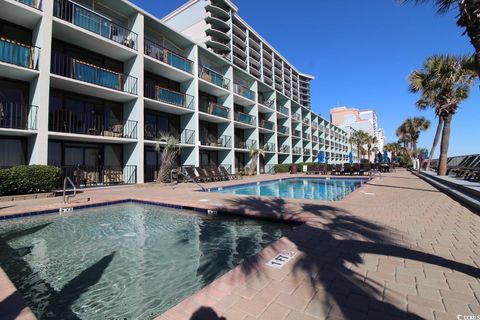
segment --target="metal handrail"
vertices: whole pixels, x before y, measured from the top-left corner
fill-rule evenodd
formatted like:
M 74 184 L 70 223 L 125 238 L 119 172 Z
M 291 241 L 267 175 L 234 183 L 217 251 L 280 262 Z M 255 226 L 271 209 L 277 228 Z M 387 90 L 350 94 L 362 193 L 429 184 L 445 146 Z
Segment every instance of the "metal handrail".
M 69 199 L 75 197 L 77 193 L 77 190 L 75 185 L 71 179 L 69 176 L 65 177 L 63 184 L 63 202 L 64 204 L 68 204 L 69 203 Z M 74 192 L 73 196 L 71 195 L 66 195 L 66 191 L 67 183 L 68 182 L 72 185 Z

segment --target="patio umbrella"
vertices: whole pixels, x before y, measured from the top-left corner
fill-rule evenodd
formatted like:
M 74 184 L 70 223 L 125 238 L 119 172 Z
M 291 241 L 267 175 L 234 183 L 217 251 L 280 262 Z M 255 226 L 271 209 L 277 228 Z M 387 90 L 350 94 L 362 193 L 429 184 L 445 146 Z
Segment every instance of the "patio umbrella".
M 317 158 L 317 162 L 320 163 L 324 163 L 325 161 L 325 156 L 323 151 L 320 151 L 318 154 Z
M 388 162 L 388 152 L 386 151 L 384 151 L 383 156 L 383 162 L 386 163 Z
M 427 160 L 429 159 L 429 151 L 427 150 L 425 150 L 424 159 Z
M 348 156 L 349 160 L 349 163 L 352 164 L 353 164 L 353 156 L 352 152 L 349 152 Z

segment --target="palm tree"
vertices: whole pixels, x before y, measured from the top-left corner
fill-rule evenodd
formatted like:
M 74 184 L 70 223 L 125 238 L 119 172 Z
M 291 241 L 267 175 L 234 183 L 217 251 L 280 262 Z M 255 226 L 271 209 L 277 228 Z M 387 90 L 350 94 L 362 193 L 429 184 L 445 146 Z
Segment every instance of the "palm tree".
M 407 141 L 411 147 L 410 149 L 411 155 L 415 155 L 417 151 L 417 143 L 421 132 L 430 129 L 430 121 L 423 117 L 414 117 L 412 118 L 407 118 L 401 125 L 397 130 L 397 136 L 400 132 L 399 138 L 403 139 Z
M 364 131 L 360 130 L 358 131 L 354 131 L 351 135 L 349 139 L 349 143 L 357 146 L 357 155 L 359 162 L 361 158 L 361 155 L 365 155 L 362 151 L 362 150 L 363 145 L 365 145 L 367 141 L 368 133 Z
M 265 152 L 263 149 L 255 148 L 251 148 L 249 154 L 250 152 L 250 157 L 252 158 L 252 162 L 250 170 L 250 174 L 255 174 L 257 170 L 257 165 L 258 159 L 259 157 L 263 157 L 265 156 Z
M 394 143 L 389 143 L 384 146 L 384 150 L 391 153 L 391 161 L 394 162 L 396 158 L 399 154 L 401 150 L 401 148 L 400 143 L 396 142 Z
M 177 136 L 167 132 L 160 132 L 159 134 L 160 138 L 156 141 L 155 150 L 161 154 L 161 163 L 156 181 L 157 182 L 166 182 L 170 178 L 170 174 L 171 170 L 175 168 L 176 164 L 176 160 L 177 156 L 181 153 L 181 148 L 179 145 L 180 141 Z
M 367 143 L 368 161 L 370 162 L 371 157 L 371 153 L 372 147 L 375 147 L 376 149 L 376 145 L 378 142 L 377 137 L 369 134 L 367 134 L 365 141 L 366 145 Z
M 474 67 L 476 70 L 478 76 L 480 76 L 480 0 L 399 0 L 403 3 L 412 2 L 416 4 L 421 4 L 429 2 L 434 2 L 437 8 L 437 13 L 441 14 L 445 13 L 455 6 L 457 6 L 459 10 L 457 25 L 460 27 L 465 29 L 465 33 L 469 36 L 471 42 L 476 52 L 474 56 Z

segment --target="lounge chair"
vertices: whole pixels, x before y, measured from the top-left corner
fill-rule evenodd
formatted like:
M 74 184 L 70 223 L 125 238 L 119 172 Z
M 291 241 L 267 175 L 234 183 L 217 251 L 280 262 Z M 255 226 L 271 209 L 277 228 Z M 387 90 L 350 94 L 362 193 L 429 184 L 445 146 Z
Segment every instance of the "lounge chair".
M 216 180 L 215 177 L 206 170 L 205 169 L 200 167 L 197 167 L 195 168 L 200 178 L 204 179 L 206 181 L 214 181 Z
M 194 181 L 195 182 L 208 182 L 209 180 L 210 179 L 199 176 L 195 173 L 195 168 L 193 167 L 184 167 L 185 170 L 190 179 Z
M 338 175 L 343 174 L 343 172 L 342 165 L 340 164 L 336 164 L 334 168 L 334 173 Z
M 370 174 L 371 170 L 371 164 L 369 163 L 362 163 L 364 164 L 360 164 L 360 174 L 363 175 L 366 173 Z
M 352 174 L 355 174 L 355 172 L 358 176 L 360 173 L 360 164 L 358 163 L 354 163 L 353 165 Z
M 470 167 L 473 164 L 480 158 L 480 156 L 476 155 L 472 155 L 464 158 L 458 165 L 454 166 L 449 166 L 447 170 L 447 176 L 451 173 L 456 173 L 454 174 L 458 177 L 462 175 L 466 168 Z
M 344 163 L 344 166 L 343 173 L 346 174 L 352 175 L 353 171 L 352 165 L 349 163 Z
M 220 181 L 224 180 L 228 180 L 228 178 L 224 177 L 218 170 L 214 170 L 216 169 L 216 167 L 212 165 L 207 165 L 209 166 L 204 166 L 204 168 L 209 176 L 213 177 L 214 180 Z
M 334 174 L 334 172 L 333 165 L 329 164 L 327 164 L 325 170 L 325 174 L 329 174 L 328 173 Z
M 217 166 L 211 165 L 213 166 L 210 166 L 212 171 L 216 174 L 214 175 L 221 177 L 222 180 L 229 180 L 232 178 L 228 175 L 225 175 L 225 174 L 221 172 Z
M 237 174 L 232 174 L 228 173 L 228 172 L 225 167 L 221 166 L 220 165 L 219 169 L 224 176 L 227 176 L 232 179 L 241 179 L 241 176 Z
M 314 165 L 311 165 L 307 166 L 307 169 L 305 173 L 308 175 L 311 174 L 318 174 L 318 171 L 316 166 Z

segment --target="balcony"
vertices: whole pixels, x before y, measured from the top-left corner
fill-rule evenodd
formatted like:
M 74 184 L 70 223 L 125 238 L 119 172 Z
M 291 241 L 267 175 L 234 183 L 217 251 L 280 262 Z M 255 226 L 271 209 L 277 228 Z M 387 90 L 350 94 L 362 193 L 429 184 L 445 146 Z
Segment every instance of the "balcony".
M 309 140 L 310 140 L 311 136 L 311 135 L 307 133 L 303 133 L 302 137 L 304 138 L 302 139 Z
M 300 147 L 293 147 L 292 149 L 292 153 L 295 154 L 299 155 L 302 154 L 302 148 Z
M 318 136 L 314 135 L 312 135 L 312 141 L 316 143 L 318 142 Z
M 254 126 L 256 125 L 256 117 L 242 112 L 236 111 L 234 114 L 234 120 L 246 124 Z
M 103 114 L 75 112 L 61 109 L 49 113 L 49 131 L 64 133 L 118 138 L 137 139 L 137 121 L 129 120 L 122 122 L 116 120 Z
M 214 103 L 210 103 L 206 105 L 200 105 L 199 107 L 199 111 L 212 115 L 228 119 L 229 117 L 229 108 L 228 108 Z
M 274 122 L 265 120 L 260 120 L 259 123 L 259 127 L 269 130 L 274 130 Z
M 281 113 L 286 116 L 288 116 L 289 112 L 289 109 L 287 107 L 279 105 L 278 103 L 277 105 L 277 111 Z
M 224 76 L 217 72 L 211 69 L 204 66 L 199 66 L 199 77 L 204 80 L 215 85 L 224 89 L 228 90 L 229 86 L 230 80 L 224 77 Z
M 310 149 L 304 149 L 303 152 L 304 155 L 310 156 Z
M 315 129 L 319 128 L 318 127 L 318 123 L 313 121 L 312 122 L 312 127 Z
M 300 114 L 296 113 L 292 113 L 291 116 L 291 120 L 294 122 L 299 122 L 301 121 L 301 117 Z
M 16 1 L 29 6 L 35 9 L 40 10 L 41 10 L 41 0 L 14 0 Z
M 36 106 L 25 105 L 11 102 L 6 102 L 2 101 L 0 104 L 0 129 L 32 130 L 37 130 L 37 121 L 38 107 Z
M 58 18 L 71 23 L 79 27 L 94 33 L 100 36 L 132 49 L 137 50 L 138 44 L 138 35 L 134 32 L 128 29 L 114 23 L 109 19 L 95 12 L 68 0 L 55 0 L 54 5 L 54 16 Z
M 265 143 L 263 146 L 263 150 L 267 152 L 276 152 L 276 145 L 273 143 Z
M 148 125 L 146 125 L 144 130 L 144 134 L 145 140 L 154 140 L 159 141 L 162 137 L 162 131 L 157 129 L 156 126 Z M 184 129 L 180 135 L 181 136 L 177 137 L 181 144 L 192 145 L 194 145 L 195 137 L 195 131 L 193 130 L 188 129 Z
M 253 101 L 255 101 L 255 93 L 251 90 L 243 85 L 234 83 L 234 92 L 239 95 Z
M 260 104 L 265 106 L 269 108 L 273 108 L 275 101 L 274 99 L 266 99 L 261 95 L 259 95 L 259 97 L 258 101 Z M 288 115 L 288 111 L 287 109 L 287 113 Z
M 251 139 L 248 139 L 244 141 L 238 140 L 235 141 L 235 148 L 240 149 L 248 150 L 251 149 L 255 149 L 257 145 L 256 141 Z
M 14 40 L 6 39 L 0 36 L 0 61 L 8 64 L 32 70 L 38 70 L 38 66 L 40 51 L 40 49 L 36 47 L 23 44 Z M 16 68 L 18 70 L 9 70 L 14 68 L 2 67 L 0 70 L 2 75 L 7 75 L 20 80 L 31 80 L 35 75 L 31 75 L 32 71 L 23 71 L 20 69 Z
M 135 184 L 137 183 L 137 166 L 131 165 L 126 165 L 124 166 L 62 166 L 62 175 L 60 181 L 64 181 L 65 177 L 70 177 L 71 179 L 77 187 L 106 186 L 114 185 Z
M 281 147 L 280 145 L 278 152 L 281 153 L 290 153 L 290 146 L 286 145 L 282 145 Z
M 188 73 L 193 74 L 193 62 L 188 59 L 165 48 L 149 40 L 145 39 L 144 49 L 144 53 L 149 56 L 157 60 L 167 64 L 175 68 Z
M 303 118 L 302 120 L 303 124 L 308 125 L 310 125 L 310 120 L 307 118 Z
M 289 128 L 285 126 L 279 125 L 277 125 L 277 132 L 285 135 L 288 135 L 289 131 Z
M 52 56 L 51 73 L 65 77 L 66 77 L 111 89 L 124 92 L 135 95 L 137 94 L 137 78 L 96 66 L 73 58 L 58 52 L 52 52 Z
M 202 146 L 213 147 L 227 148 L 231 148 L 231 136 L 224 135 L 216 137 L 212 135 L 208 135 L 204 137 L 200 136 L 200 142 Z
M 145 84 L 145 97 L 159 101 L 167 104 L 172 106 L 184 108 L 192 110 L 194 109 L 194 97 L 190 95 L 184 93 L 178 92 L 149 84 Z
M 300 138 L 302 136 L 301 131 L 293 129 L 291 131 L 293 137 Z

